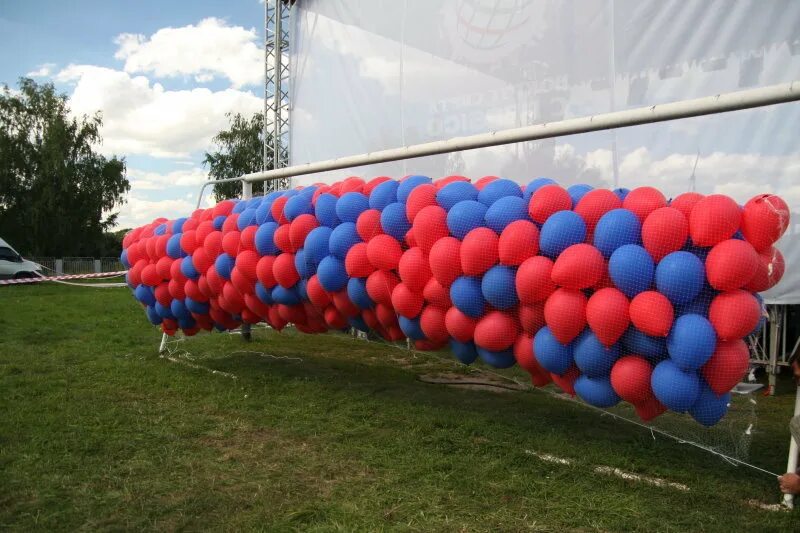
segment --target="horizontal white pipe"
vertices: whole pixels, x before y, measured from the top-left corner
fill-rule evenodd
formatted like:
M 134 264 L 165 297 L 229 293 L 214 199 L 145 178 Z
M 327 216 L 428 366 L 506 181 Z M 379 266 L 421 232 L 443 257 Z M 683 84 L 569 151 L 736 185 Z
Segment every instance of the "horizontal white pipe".
M 473 149 L 603 130 L 720 113 L 790 102 L 800 100 L 800 80 L 788 83 L 645 107 L 504 130 L 380 151 L 247 174 L 240 177 L 244 181 L 257 182 L 380 163 Z

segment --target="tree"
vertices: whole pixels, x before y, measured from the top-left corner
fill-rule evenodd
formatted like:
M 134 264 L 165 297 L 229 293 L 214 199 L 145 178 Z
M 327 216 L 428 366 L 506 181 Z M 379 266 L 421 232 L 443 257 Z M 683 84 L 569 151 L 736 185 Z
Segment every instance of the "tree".
M 214 180 L 235 178 L 245 174 L 262 170 L 263 152 L 263 113 L 255 113 L 251 118 L 247 119 L 239 113 L 233 114 L 227 113 L 230 124 L 229 129 L 220 132 L 212 139 L 218 149 L 212 153 L 206 152 L 203 163 L 209 167 L 209 179 Z M 214 194 L 217 201 L 241 196 L 242 187 L 240 182 L 233 182 L 214 185 Z M 253 186 L 253 193 L 261 194 L 264 190 L 264 182 L 255 182 Z M 266 169 L 274 168 L 270 161 Z
M 40 85 L 30 79 L 20 78 L 18 91 L 13 91 L 6 85 L 0 94 L 0 235 L 24 254 L 58 256 L 81 255 L 98 255 L 106 240 L 104 233 L 115 225 L 117 216 L 113 209 L 124 202 L 124 194 L 130 190 L 124 159 L 114 156 L 108 159 L 94 150 L 102 141 L 100 131 L 102 120 L 100 115 L 75 117 L 71 115 L 66 94 L 58 94 L 51 83 Z

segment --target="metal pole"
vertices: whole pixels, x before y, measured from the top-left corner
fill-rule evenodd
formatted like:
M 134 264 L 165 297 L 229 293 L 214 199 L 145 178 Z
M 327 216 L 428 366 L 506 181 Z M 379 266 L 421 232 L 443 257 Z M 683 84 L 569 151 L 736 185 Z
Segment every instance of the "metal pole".
M 283 58 L 283 45 L 282 32 L 281 28 L 283 15 L 282 10 L 283 4 L 281 0 L 276 0 L 275 5 L 275 44 L 274 48 L 275 52 L 274 63 L 275 81 L 274 107 L 276 114 L 274 118 L 274 129 L 272 133 L 273 153 L 273 169 L 280 168 L 280 152 L 281 130 L 281 121 L 279 116 L 282 104 L 281 82 Z
M 770 327 L 770 338 L 768 370 L 769 390 L 770 395 L 774 397 L 776 383 L 778 350 L 779 338 L 779 334 L 781 327 L 782 313 L 780 312 L 781 306 L 772 305 L 769 313 Z
M 242 198 L 244 202 L 252 198 L 252 182 L 242 181 Z M 243 322 L 241 328 L 241 334 L 243 339 L 248 342 L 251 341 L 251 324 Z
M 792 436 L 790 436 L 790 442 L 789 453 L 787 463 L 787 473 L 795 473 L 798 466 L 798 444 Z M 798 387 L 796 391 L 796 396 L 794 410 L 794 416 L 800 415 L 800 387 Z M 794 496 L 791 494 L 784 494 L 783 499 L 783 504 L 792 509 L 794 506 Z

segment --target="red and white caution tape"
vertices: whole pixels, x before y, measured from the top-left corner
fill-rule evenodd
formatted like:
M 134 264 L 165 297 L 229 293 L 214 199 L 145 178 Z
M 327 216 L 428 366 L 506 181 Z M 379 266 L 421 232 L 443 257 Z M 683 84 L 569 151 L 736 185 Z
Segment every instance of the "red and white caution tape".
M 47 281 L 58 281 L 76 279 L 105 278 L 110 278 L 124 275 L 127 271 L 120 271 L 116 272 L 111 272 L 99 273 L 85 274 L 67 275 L 47 277 L 42 276 L 40 277 L 15 279 L 4 280 L 0 280 L 0 285 L 9 285 L 16 284 L 35 283 Z

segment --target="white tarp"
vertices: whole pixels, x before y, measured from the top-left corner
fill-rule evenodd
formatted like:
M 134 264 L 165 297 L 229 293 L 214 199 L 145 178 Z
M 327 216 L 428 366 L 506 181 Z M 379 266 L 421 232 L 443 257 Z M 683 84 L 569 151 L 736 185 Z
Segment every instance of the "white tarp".
M 296 164 L 466 135 L 696 97 L 800 79 L 800 2 L 793 0 L 584 0 L 300 0 L 295 6 L 293 16 L 291 160 Z M 581 182 L 604 187 L 656 186 L 670 197 L 693 188 L 702 193 L 725 193 L 742 203 L 759 192 L 779 193 L 796 213 L 791 229 L 779 244 L 789 266 L 783 281 L 766 296 L 772 303 L 800 303 L 800 103 L 478 150 L 296 178 L 295 184 L 337 180 L 347 175 L 400 177 L 407 174 L 484 176 L 497 174 L 523 183 L 539 176 L 553 177 L 565 186 Z

